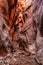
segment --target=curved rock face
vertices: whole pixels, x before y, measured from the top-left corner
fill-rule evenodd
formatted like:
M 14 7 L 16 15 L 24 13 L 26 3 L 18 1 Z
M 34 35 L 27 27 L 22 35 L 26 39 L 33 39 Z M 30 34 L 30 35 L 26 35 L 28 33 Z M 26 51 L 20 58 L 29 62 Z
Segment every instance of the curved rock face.
M 0 46 L 1 44 L 0 48 L 2 46 L 4 46 L 9 53 L 10 51 L 11 43 L 12 43 L 10 38 L 9 31 L 10 29 L 7 24 L 9 23 L 9 19 L 8 10 L 8 5 L 7 0 L 0 0 Z
M 37 28 L 37 32 L 36 41 L 38 49 L 39 51 L 41 49 L 42 51 L 43 47 L 43 0 L 34 0 L 33 3 L 33 18 L 36 24 Z M 40 53 L 41 53 L 41 52 L 40 51 Z
M 30 47 L 32 47 L 33 48 L 32 46 L 36 46 L 32 44 L 35 44 L 35 37 L 36 37 L 36 32 L 35 32 L 35 28 L 33 23 L 33 19 L 32 19 L 32 0 L 29 0 L 30 1 L 26 0 L 26 2 L 25 3 L 26 5 L 24 6 L 24 9 L 23 9 L 23 6 L 24 4 L 22 4 L 22 1 L 21 4 L 19 2 L 16 3 L 17 4 L 16 8 L 13 6 L 13 11 L 11 12 L 11 17 L 13 17 L 12 19 L 14 19 L 14 20 L 10 20 L 10 22 L 12 22 L 13 24 L 11 24 L 11 29 L 13 28 L 13 30 L 11 30 L 11 32 L 14 41 L 11 46 L 11 41 L 10 41 L 11 40 L 9 35 L 9 31 L 10 30 L 9 27 L 6 25 L 9 24 L 9 11 L 8 8 L 10 7 L 8 6 L 8 2 L 11 2 L 7 0 L 0 0 L 0 21 L 2 21 L 0 22 L 0 31 L 1 31 L 0 34 L 1 37 L 0 38 L 1 38 L 1 40 L 3 41 L 2 45 L 4 45 L 4 47 L 11 47 L 13 45 L 14 48 L 14 45 L 16 45 L 15 43 L 19 44 L 18 43 L 25 48 L 26 47 L 26 49 L 28 49 L 29 52 L 32 52 L 33 50 L 32 51 L 30 50 L 29 49 L 31 49 Z M 27 2 L 30 4 L 28 5 Z M 19 39 L 19 42 L 18 42 L 18 39 Z M 34 47 L 34 49 L 36 48 Z M 22 6 L 21 5 L 22 4 Z M 12 13 L 14 13 L 12 14 Z M 13 14 L 15 14 L 13 15 Z M 15 17 L 14 16 L 15 15 Z M 6 24 L 6 23 L 8 23 Z M 19 28 L 21 28 L 19 29 Z M 25 32 L 25 31 L 27 31 Z M 21 0 L 20 0 L 21 1 Z M 11 4 L 11 3 L 10 3 Z M 18 7 L 18 8 L 17 8 Z M 23 10 L 22 9 L 23 9 Z M 23 33 L 22 33 L 23 32 Z M 16 33 L 17 33 L 17 34 Z M 21 33 L 22 33 L 22 34 Z
M 36 48 L 35 45 L 36 43 L 35 43 L 36 32 L 35 32 L 36 30 L 35 30 L 35 27 L 33 22 L 33 19 L 32 19 L 32 0 L 28 1 L 28 0 L 26 0 L 26 6 L 27 6 L 27 8 L 26 11 L 24 12 L 24 16 L 25 16 L 25 22 L 24 22 L 24 25 L 23 25 L 22 32 L 24 33 L 21 36 L 19 36 L 22 41 L 20 44 L 22 44 L 24 47 L 26 51 L 32 53 L 32 54 L 35 54 L 36 51 Z M 29 5 L 28 5 L 29 2 Z M 23 41 L 24 41 L 24 42 Z M 24 44 L 23 44 L 24 43 Z

